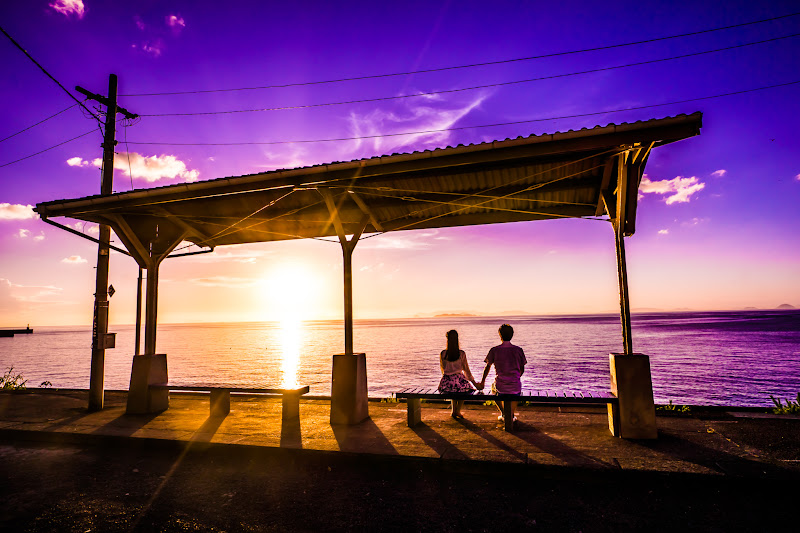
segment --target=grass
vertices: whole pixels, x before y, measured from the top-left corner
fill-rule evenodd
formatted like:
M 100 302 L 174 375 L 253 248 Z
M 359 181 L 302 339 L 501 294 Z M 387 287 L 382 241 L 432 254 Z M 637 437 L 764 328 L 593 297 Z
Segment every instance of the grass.
M 780 399 L 776 399 L 773 395 L 769 395 L 776 407 L 772 410 L 774 414 L 800 414 L 800 393 L 798 393 L 796 402 L 786 398 L 786 403 L 787 404 L 783 405 Z

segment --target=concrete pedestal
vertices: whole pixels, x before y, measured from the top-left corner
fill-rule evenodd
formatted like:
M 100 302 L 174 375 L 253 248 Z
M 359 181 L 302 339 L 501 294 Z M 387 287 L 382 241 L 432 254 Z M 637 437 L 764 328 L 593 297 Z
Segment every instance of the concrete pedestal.
M 138 355 L 133 357 L 131 377 L 127 400 L 126 413 L 131 414 L 140 414 L 160 412 L 169 408 L 169 390 L 150 390 L 148 385 L 155 384 L 164 385 L 168 384 L 167 361 L 166 354 L 156 354 L 154 355 Z
M 637 353 L 631 354 L 610 353 L 611 390 L 618 398 L 619 402 L 618 407 L 609 404 L 609 428 L 613 435 L 628 439 L 657 439 L 657 431 L 650 369 L 649 356 Z
M 338 354 L 333 356 L 332 375 L 330 424 L 356 424 L 369 417 L 368 406 L 366 360 L 364 352 L 352 355 Z

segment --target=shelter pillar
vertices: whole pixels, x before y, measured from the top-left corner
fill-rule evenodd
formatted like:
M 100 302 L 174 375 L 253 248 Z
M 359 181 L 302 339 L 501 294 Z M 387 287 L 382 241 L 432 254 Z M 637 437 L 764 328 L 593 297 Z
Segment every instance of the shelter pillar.
M 623 438 L 642 439 L 655 439 L 657 435 L 649 356 L 633 352 L 630 309 L 624 237 L 633 233 L 632 216 L 630 207 L 631 197 L 635 200 L 638 193 L 639 168 L 643 161 L 642 150 L 622 153 L 618 156 L 617 163 L 616 216 L 612 221 L 614 231 L 619 291 L 623 352 L 610 354 L 611 391 L 620 399 L 617 406 L 609 404 L 608 408 L 609 420 L 609 428 L 612 434 Z
M 116 232 L 141 267 L 147 270 L 145 301 L 145 338 L 143 354 L 136 353 L 133 357 L 130 384 L 128 394 L 126 412 L 130 414 L 139 414 L 161 412 L 169 407 L 169 392 L 165 390 L 150 390 L 150 385 L 164 385 L 168 383 L 167 354 L 158 354 L 156 346 L 159 269 L 161 263 L 187 235 L 186 229 L 161 221 L 156 223 L 149 221 L 135 226 L 119 216 L 110 216 L 111 221 Z
M 330 424 L 356 424 L 369 417 L 366 360 L 365 353 L 354 353 L 353 346 L 352 262 L 352 255 L 359 238 L 370 221 L 369 215 L 364 214 L 351 238 L 348 241 L 335 199 L 328 189 L 318 189 L 325 201 L 331 216 L 331 220 L 343 250 L 344 319 L 345 353 L 333 356 L 332 368 Z

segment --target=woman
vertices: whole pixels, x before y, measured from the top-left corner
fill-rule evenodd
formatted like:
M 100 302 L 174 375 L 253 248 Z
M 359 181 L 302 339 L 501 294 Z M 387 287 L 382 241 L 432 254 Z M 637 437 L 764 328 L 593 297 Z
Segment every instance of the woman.
M 475 384 L 474 376 L 471 373 L 465 353 L 459 349 L 458 334 L 456 330 L 451 330 L 446 333 L 447 341 L 447 349 L 440 353 L 440 364 L 443 375 L 439 385 L 438 390 L 442 392 L 470 392 L 474 390 L 473 386 L 469 383 Z M 459 419 L 463 418 L 461 411 L 465 400 L 451 400 L 452 410 L 451 416 L 455 419 Z

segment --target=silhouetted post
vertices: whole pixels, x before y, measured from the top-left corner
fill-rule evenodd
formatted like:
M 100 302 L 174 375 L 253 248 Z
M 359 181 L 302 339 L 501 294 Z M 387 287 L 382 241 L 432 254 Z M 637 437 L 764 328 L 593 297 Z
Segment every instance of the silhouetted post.
M 626 260 L 624 241 L 626 216 L 628 211 L 627 207 L 628 181 L 628 170 L 625 161 L 627 154 L 623 153 L 618 157 L 617 214 L 616 221 L 613 225 L 615 237 L 618 279 L 623 343 L 623 353 L 632 355 L 633 351 L 631 333 L 631 322 Z
M 99 239 L 96 274 L 96 282 L 93 327 L 92 354 L 90 376 L 89 411 L 102 410 L 104 403 L 104 357 L 106 347 L 114 348 L 108 340 L 108 282 L 110 229 L 108 225 L 99 224 Z M 133 118 L 137 116 L 117 106 L 117 76 L 110 73 L 107 98 L 76 86 L 77 91 L 106 106 L 105 130 L 104 134 L 102 166 L 101 196 L 107 196 L 113 193 L 113 182 L 116 114 L 121 111 L 127 118 Z

